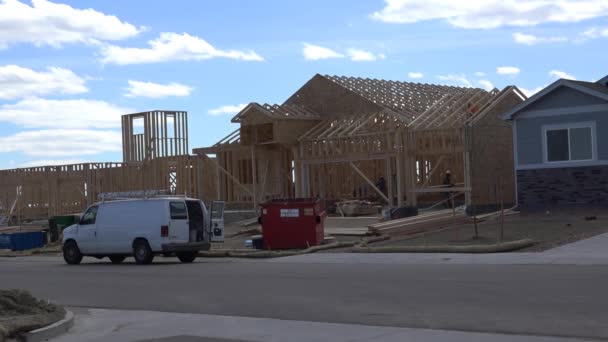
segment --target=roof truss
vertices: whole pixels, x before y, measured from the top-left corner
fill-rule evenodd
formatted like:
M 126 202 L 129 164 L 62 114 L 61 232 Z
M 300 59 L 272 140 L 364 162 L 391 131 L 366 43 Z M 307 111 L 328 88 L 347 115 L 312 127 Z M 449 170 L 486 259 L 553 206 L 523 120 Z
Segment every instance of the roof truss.
M 257 103 L 253 102 L 248 105 L 231 120 L 234 123 L 240 123 L 247 116 L 254 112 L 260 113 L 269 118 L 275 120 L 288 120 L 292 119 L 303 120 L 320 120 L 320 115 L 308 109 L 301 106 L 287 105 L 269 104 L 265 103 L 261 105 Z

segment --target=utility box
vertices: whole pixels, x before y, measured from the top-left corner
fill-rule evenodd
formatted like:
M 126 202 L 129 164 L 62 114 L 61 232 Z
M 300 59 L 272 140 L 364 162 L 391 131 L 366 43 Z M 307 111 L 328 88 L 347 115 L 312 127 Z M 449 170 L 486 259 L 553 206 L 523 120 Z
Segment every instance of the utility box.
M 0 249 L 9 249 L 15 251 L 19 251 L 43 247 L 45 244 L 45 233 L 41 231 L 35 231 L 29 232 L 20 232 L 6 233 L 0 234 Z
M 274 199 L 262 204 L 260 220 L 262 226 L 264 249 L 302 249 L 307 247 L 320 245 L 324 239 L 324 223 L 326 216 L 326 212 L 323 200 L 312 198 L 298 198 L 296 199 Z
M 62 216 L 54 216 L 49 219 L 49 224 L 50 242 L 55 242 L 59 240 L 62 233 L 64 229 L 78 222 L 79 218 L 79 215 L 66 215 Z

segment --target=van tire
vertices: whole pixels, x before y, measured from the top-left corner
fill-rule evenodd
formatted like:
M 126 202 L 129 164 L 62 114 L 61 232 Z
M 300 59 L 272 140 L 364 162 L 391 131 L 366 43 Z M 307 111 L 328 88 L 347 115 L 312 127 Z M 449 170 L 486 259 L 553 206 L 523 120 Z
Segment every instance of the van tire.
M 109 256 L 109 258 L 112 264 L 119 264 L 123 262 L 126 258 L 125 256 L 121 255 L 111 255 L 113 256 Z
M 197 252 L 178 252 L 176 254 L 181 263 L 191 263 L 195 260 L 197 256 Z
M 134 242 L 133 247 L 133 255 L 137 264 L 143 265 L 146 264 L 151 264 L 153 260 L 154 256 L 152 251 L 147 241 L 143 239 L 139 239 Z
M 76 265 L 81 263 L 83 256 L 77 245 L 75 241 L 69 239 L 64 245 L 62 249 L 65 262 L 70 265 Z

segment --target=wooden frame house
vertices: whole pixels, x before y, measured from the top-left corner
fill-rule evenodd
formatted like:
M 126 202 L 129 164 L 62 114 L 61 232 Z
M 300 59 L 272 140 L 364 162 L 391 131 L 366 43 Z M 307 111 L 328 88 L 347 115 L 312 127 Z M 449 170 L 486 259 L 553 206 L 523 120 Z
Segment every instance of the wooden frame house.
M 281 105 L 260 105 L 252 102 L 232 119 L 241 126 L 224 139 L 211 147 L 194 149 L 193 154 L 213 155 L 218 172 L 218 197 L 230 201 L 251 201 L 257 203 L 269 198 L 318 196 L 329 199 L 345 199 L 377 197 L 394 206 L 427 206 L 442 200 L 447 192 L 461 197 L 468 207 L 492 208 L 503 202 L 508 205 L 514 202 L 514 184 L 511 128 L 499 116 L 523 101 L 526 97 L 514 86 L 488 91 L 480 89 L 359 78 L 316 75 Z M 456 184 L 448 189 L 442 186 L 444 171 L 450 169 Z M 382 176 L 387 186 L 382 190 L 375 185 Z

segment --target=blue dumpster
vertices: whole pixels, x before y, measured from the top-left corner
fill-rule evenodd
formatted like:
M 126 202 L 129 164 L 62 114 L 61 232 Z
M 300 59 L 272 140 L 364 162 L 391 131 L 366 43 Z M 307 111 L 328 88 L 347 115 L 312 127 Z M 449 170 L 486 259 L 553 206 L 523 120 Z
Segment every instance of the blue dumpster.
M 37 231 L 35 232 L 20 232 L 8 233 L 0 234 L 0 249 L 9 249 L 14 251 L 18 251 L 31 249 L 43 247 L 45 244 L 44 233 L 41 231 Z

